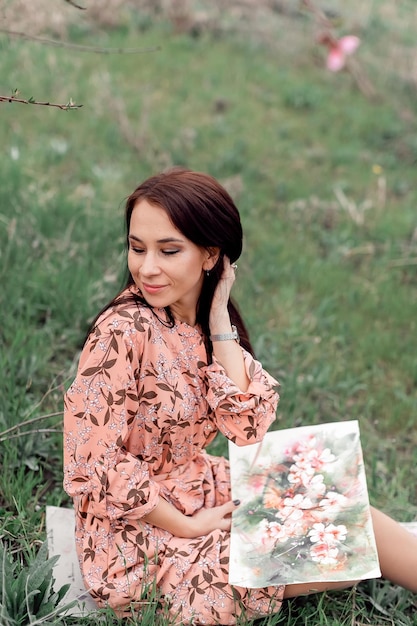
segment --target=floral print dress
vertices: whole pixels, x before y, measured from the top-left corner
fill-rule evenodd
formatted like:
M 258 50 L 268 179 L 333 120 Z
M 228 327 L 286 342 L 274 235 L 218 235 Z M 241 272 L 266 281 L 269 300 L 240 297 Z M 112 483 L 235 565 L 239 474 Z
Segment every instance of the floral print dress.
M 241 610 L 248 618 L 262 616 L 279 609 L 284 587 L 248 590 L 228 584 L 229 532 L 218 530 L 193 539 L 182 538 L 144 522 L 143 517 L 150 513 L 161 496 L 186 515 L 192 515 L 201 508 L 220 505 L 231 499 L 228 460 L 207 454 L 204 449 L 219 431 L 238 445 L 246 445 L 261 440 L 275 416 L 278 396 L 274 389 L 277 384 L 248 353 L 244 354 L 250 385 L 245 394 L 229 379 L 218 361 L 208 364 L 203 338 L 200 329 L 180 322 L 171 328 L 164 324 L 165 312 L 140 305 L 132 297 L 132 302 L 118 305 L 104 313 L 84 346 L 76 378 L 65 395 L 64 432 L 64 488 L 74 501 L 76 516 L 76 543 L 84 583 L 99 606 L 109 605 L 120 614 L 126 614 L 140 599 L 146 584 L 155 581 L 178 624 L 234 624 Z M 134 294 L 136 287 L 126 290 Z

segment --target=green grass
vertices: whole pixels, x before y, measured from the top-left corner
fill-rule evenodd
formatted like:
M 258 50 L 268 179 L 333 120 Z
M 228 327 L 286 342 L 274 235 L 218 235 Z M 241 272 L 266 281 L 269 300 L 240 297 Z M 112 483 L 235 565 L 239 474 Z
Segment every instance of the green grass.
M 328 74 L 324 68 L 324 52 L 315 43 L 315 28 L 309 15 L 275 12 L 262 32 L 224 14 L 224 21 L 233 30 L 209 29 L 199 36 L 175 32 L 166 18 L 126 9 L 110 28 L 100 27 L 76 10 L 69 35 L 77 44 L 132 48 L 160 47 L 157 51 L 140 54 L 98 55 L 2 37 L 0 95 L 19 87 L 22 96 L 65 103 L 71 97 L 84 107 L 67 113 L 51 108 L 2 103 L 0 190 L 0 372 L 0 537 L 20 568 L 30 567 L 44 534 L 45 504 L 69 504 L 61 485 L 61 394 L 70 381 L 89 321 L 122 283 L 123 241 L 122 207 L 124 198 L 145 176 L 174 163 L 210 172 L 228 185 L 241 210 L 246 237 L 235 293 L 249 326 L 260 360 L 282 384 L 276 428 L 335 420 L 358 419 L 361 427 L 370 496 L 375 504 L 397 517 L 409 521 L 417 515 L 414 469 L 417 461 L 417 358 L 415 349 L 417 288 L 417 236 L 415 175 L 417 156 L 415 83 L 408 60 L 415 54 L 415 17 L 408 2 L 395 11 L 392 4 L 381 0 L 364 9 L 360 3 L 332 2 L 340 34 L 357 31 L 364 41 L 355 58 L 374 85 L 378 97 L 366 98 L 350 73 Z M 268 625 L 415 624 L 415 598 L 385 582 L 368 582 L 351 591 L 289 602 Z M 56 624 L 97 624 L 98 616 L 81 619 L 61 618 Z M 225 455 L 226 443 L 219 438 L 211 449 Z M 142 623 L 156 620 L 152 603 Z M 110 613 L 101 617 L 108 625 L 119 623 Z M 404 63 L 398 67 L 397 50 L 402 49 Z

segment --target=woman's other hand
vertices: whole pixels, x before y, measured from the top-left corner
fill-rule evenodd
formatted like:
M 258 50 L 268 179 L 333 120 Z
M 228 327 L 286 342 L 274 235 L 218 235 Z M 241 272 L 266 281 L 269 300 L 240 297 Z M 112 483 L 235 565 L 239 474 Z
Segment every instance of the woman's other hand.
M 230 531 L 231 527 L 231 514 L 237 507 L 241 503 L 238 501 L 229 501 L 224 504 L 219 506 L 207 509 L 202 509 L 189 518 L 187 537 L 196 537 L 208 534 L 212 531 L 218 529 L 226 531 Z

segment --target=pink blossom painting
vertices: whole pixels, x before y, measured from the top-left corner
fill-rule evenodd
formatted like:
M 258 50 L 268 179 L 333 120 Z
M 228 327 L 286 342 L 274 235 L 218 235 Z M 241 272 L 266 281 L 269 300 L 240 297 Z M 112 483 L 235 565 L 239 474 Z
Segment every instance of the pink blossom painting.
M 241 447 L 229 443 L 229 451 L 233 499 L 240 499 L 241 504 L 232 515 L 229 583 L 252 588 L 283 584 L 324 581 L 356 580 L 379 577 L 380 573 L 371 518 L 358 421 L 346 421 L 268 432 L 262 443 Z

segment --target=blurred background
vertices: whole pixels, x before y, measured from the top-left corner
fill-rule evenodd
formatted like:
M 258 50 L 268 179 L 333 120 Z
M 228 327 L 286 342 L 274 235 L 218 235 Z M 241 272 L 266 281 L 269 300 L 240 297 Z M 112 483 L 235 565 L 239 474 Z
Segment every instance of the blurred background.
M 42 517 L 45 504 L 68 504 L 61 487 L 62 393 L 71 381 L 89 321 L 121 286 L 125 268 L 123 210 L 124 198 L 148 175 L 175 164 L 209 172 L 225 184 L 241 211 L 246 238 L 234 295 L 248 324 L 258 357 L 282 385 L 276 428 L 357 418 L 360 422 L 371 501 L 398 518 L 412 520 L 417 511 L 414 471 L 417 460 L 417 352 L 416 337 L 417 259 L 416 167 L 417 155 L 417 8 L 414 1 L 270 0 L 147 0 L 0 0 L 0 158 L 0 462 L 0 536 L 19 553 L 23 523 L 29 546 L 43 537 Z M 219 438 L 212 449 L 226 455 L 226 443 Z

